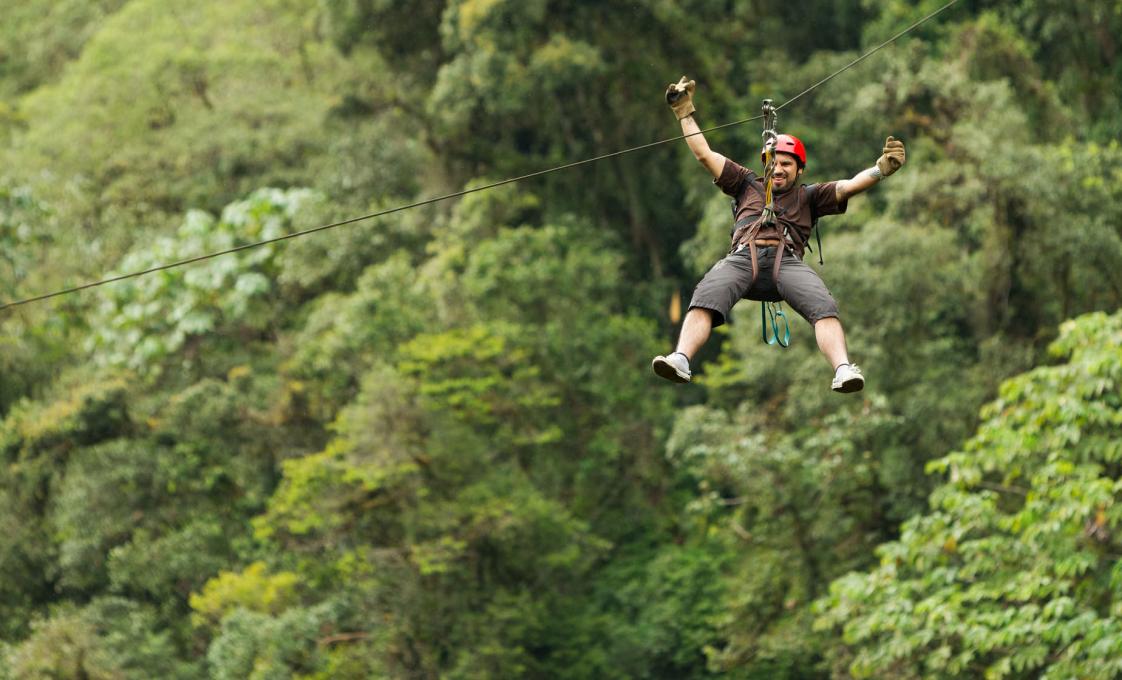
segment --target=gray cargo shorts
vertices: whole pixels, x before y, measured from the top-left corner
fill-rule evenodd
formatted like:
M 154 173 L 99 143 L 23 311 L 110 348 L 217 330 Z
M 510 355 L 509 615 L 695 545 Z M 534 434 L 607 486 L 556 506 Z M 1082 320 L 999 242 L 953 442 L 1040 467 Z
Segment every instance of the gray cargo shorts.
M 709 309 L 713 312 L 713 327 L 720 326 L 725 322 L 732 307 L 741 299 L 778 302 L 784 301 L 812 325 L 820 319 L 839 316 L 837 304 L 817 272 L 786 248 L 785 250 L 777 286 L 773 276 L 776 247 L 757 247 L 757 255 L 760 272 L 753 286 L 751 257 L 747 246 L 741 246 L 716 263 L 696 286 L 689 307 Z

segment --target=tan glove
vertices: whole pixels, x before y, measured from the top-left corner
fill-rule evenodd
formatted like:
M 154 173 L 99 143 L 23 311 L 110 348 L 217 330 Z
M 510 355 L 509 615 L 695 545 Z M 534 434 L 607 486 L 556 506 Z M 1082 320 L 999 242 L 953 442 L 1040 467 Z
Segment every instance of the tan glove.
M 876 162 L 876 166 L 880 171 L 882 175 L 886 177 L 892 174 L 900 168 L 905 162 L 905 148 L 903 142 L 894 138 L 893 136 L 889 136 L 886 140 L 882 155 Z
M 680 120 L 694 113 L 695 108 L 692 102 L 692 95 L 695 89 L 695 80 L 687 80 L 686 76 L 682 76 L 678 83 L 669 85 L 666 91 L 666 100 L 679 120 Z

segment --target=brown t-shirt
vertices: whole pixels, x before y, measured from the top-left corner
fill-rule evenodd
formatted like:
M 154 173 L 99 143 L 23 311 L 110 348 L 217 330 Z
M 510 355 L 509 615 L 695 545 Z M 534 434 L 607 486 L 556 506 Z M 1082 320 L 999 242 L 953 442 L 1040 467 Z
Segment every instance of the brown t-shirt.
M 774 194 L 777 227 L 762 227 L 756 238 L 761 239 L 780 239 L 785 226 L 789 236 L 788 240 L 801 258 L 806 243 L 810 236 L 813 222 L 807 185 L 801 185 L 793 190 Z M 720 177 L 713 180 L 715 184 L 735 201 L 735 223 L 746 219 L 752 221 L 763 213 L 765 188 L 763 179 L 750 170 L 731 160 L 726 158 Z M 847 208 L 847 200 L 836 201 L 836 181 L 818 184 L 813 194 L 815 214 L 819 217 L 845 213 Z

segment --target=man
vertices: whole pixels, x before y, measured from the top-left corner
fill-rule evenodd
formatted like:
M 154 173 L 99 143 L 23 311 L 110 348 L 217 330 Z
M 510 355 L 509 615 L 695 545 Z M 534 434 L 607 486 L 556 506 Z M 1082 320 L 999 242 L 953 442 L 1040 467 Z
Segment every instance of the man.
M 709 338 L 711 329 L 724 323 L 731 308 L 741 299 L 785 301 L 813 326 L 818 346 L 834 370 L 831 388 L 839 393 L 857 392 L 865 386 L 860 368 L 850 363 L 836 303 L 818 274 L 801 260 L 814 220 L 820 216 L 845 213 L 848 199 L 865 191 L 900 168 L 905 162 L 904 144 L 890 136 L 876 165 L 849 179 L 808 186 L 798 184 L 806 165 L 805 147 L 797 138 L 784 134 L 776 139 L 772 184 L 775 224 L 767 224 L 759 219 L 765 208 L 765 181 L 755 173 L 711 150 L 693 117 L 695 81 L 684 78 L 668 87 L 666 98 L 679 120 L 689 148 L 714 178 L 714 183 L 735 201 L 735 224 L 730 252 L 707 273 L 696 287 L 673 354 L 655 357 L 651 365 L 656 374 L 673 382 L 688 383 L 691 378 L 689 361 Z

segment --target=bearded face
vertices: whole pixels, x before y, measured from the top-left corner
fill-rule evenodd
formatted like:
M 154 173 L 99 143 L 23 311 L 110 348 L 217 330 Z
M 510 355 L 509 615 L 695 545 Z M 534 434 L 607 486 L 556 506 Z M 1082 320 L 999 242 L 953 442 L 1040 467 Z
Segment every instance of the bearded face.
M 783 193 L 793 187 L 798 186 L 798 181 L 802 171 L 795 156 L 787 153 L 780 152 L 775 154 L 775 164 L 772 177 L 772 188 L 775 193 Z

